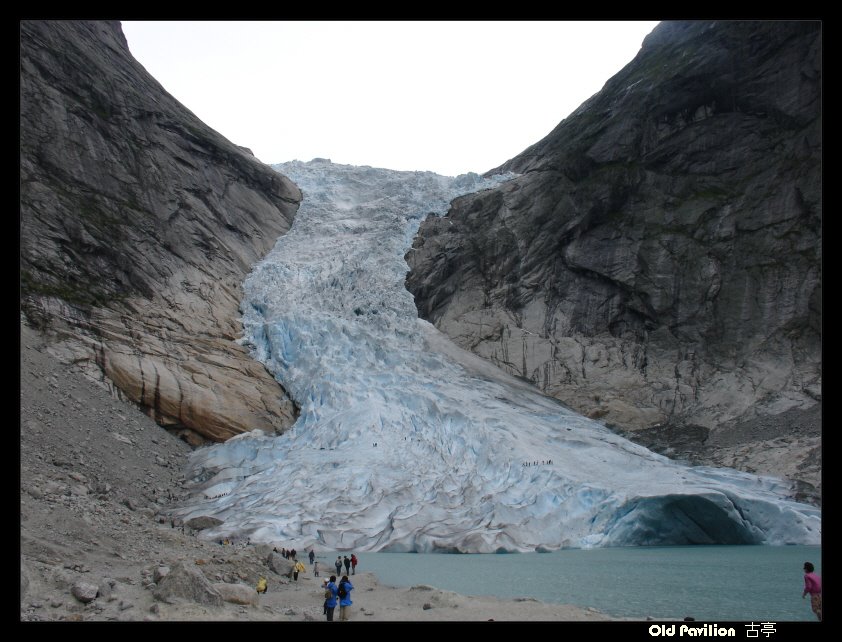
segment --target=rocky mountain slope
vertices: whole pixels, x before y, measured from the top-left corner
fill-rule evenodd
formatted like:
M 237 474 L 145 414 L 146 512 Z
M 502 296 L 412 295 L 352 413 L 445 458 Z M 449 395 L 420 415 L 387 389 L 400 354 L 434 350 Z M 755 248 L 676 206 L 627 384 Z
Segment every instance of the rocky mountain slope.
M 796 479 L 800 497 L 820 502 L 821 356 L 821 25 L 815 22 L 666 22 L 650 33 L 637 57 L 548 136 L 491 173 L 509 170 L 523 175 L 495 189 L 457 199 L 447 217 L 427 219 L 407 257 L 411 270 L 406 281 L 420 313 L 461 346 L 532 382 L 572 407 L 663 453 Z
M 302 195 L 294 184 L 206 126 L 163 89 L 131 55 L 118 22 L 24 21 L 20 22 L 20 157 L 21 191 L 20 236 L 21 304 L 27 320 L 49 334 L 53 356 L 72 362 L 192 442 L 221 441 L 253 428 L 280 433 L 295 421 L 296 409 L 273 378 L 238 345 L 241 284 L 249 269 L 289 227 Z

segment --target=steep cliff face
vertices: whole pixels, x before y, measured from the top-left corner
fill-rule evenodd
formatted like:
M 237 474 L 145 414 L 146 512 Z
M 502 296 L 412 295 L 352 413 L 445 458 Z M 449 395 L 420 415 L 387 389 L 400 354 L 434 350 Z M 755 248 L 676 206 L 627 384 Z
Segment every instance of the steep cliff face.
M 47 330 L 56 341 L 51 350 L 59 359 L 72 360 L 145 409 L 162 424 L 179 430 L 191 440 L 222 440 L 247 430 L 282 431 L 294 421 L 296 410 L 274 379 L 235 342 L 241 332 L 238 309 L 242 282 L 249 269 L 289 227 L 302 195 L 296 185 L 206 126 L 171 96 L 132 57 L 118 22 L 33 21 L 20 23 L 21 306 L 27 320 Z
M 637 57 L 544 139 L 500 167 L 522 176 L 493 190 L 457 199 L 447 218 L 426 220 L 407 258 L 411 271 L 407 280 L 420 313 L 459 343 L 582 412 L 663 451 L 801 480 L 804 496 L 816 498 L 820 481 L 821 325 L 821 28 L 816 22 L 663 22 L 646 39 Z M 770 464 L 766 447 L 778 447 L 784 456 Z

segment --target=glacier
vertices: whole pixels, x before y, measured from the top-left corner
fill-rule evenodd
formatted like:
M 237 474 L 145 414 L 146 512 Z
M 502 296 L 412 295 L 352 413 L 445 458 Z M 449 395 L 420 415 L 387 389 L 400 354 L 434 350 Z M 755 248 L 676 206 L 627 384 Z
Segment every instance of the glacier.
M 527 552 L 573 547 L 705 544 L 820 544 L 821 516 L 817 508 L 790 500 L 785 482 L 733 470 L 690 466 L 654 453 L 619 436 L 457 346 L 417 314 L 412 296 L 405 288 L 406 254 L 421 222 L 429 213 L 445 217 L 452 199 L 512 178 L 463 175 L 458 177 L 341 165 L 320 159 L 273 166 L 297 183 L 305 196 L 291 229 L 246 278 L 242 306 L 243 342 L 300 406 L 300 416 L 291 430 L 277 437 L 254 431 L 192 453 L 188 466 L 191 498 L 176 512 L 186 520 L 203 514 L 219 518 L 223 524 L 200 532 L 201 538 L 240 537 L 303 549 L 314 546 L 336 550 L 415 552 Z

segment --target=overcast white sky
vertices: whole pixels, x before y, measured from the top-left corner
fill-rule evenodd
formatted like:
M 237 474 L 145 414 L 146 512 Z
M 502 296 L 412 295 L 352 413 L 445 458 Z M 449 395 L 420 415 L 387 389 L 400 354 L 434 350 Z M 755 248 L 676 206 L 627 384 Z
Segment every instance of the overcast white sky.
M 339 163 L 403 170 L 428 170 L 447 175 L 487 171 L 511 158 L 549 133 L 557 124 L 597 91 L 636 55 L 643 40 L 658 22 L 124 22 L 123 27 L 132 54 L 166 89 L 195 114 L 234 143 L 250 148 L 261 161 L 271 163 L 324 157 Z

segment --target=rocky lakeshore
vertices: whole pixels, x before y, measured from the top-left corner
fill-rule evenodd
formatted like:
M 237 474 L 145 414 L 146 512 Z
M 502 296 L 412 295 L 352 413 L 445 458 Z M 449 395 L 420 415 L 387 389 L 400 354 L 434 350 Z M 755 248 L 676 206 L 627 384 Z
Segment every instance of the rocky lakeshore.
M 309 564 L 297 583 L 289 577 L 292 564 L 272 552 L 271 545 L 222 545 L 197 539 L 189 526 L 173 525 L 168 512 L 184 495 L 181 471 L 191 447 L 140 412 L 135 405 L 112 397 L 105 386 L 96 385 L 75 366 L 60 364 L 51 354 L 46 337 L 21 322 L 20 559 L 20 620 L 32 621 L 322 621 L 321 578 L 314 578 Z M 360 571 L 355 576 L 351 621 L 565 620 L 574 621 L 616 619 L 594 610 L 567 605 L 545 604 L 530 598 L 515 600 L 464 596 L 427 586 L 396 588 L 381 585 L 373 574 Z M 268 580 L 268 592 L 259 596 L 254 588 L 261 576 Z

